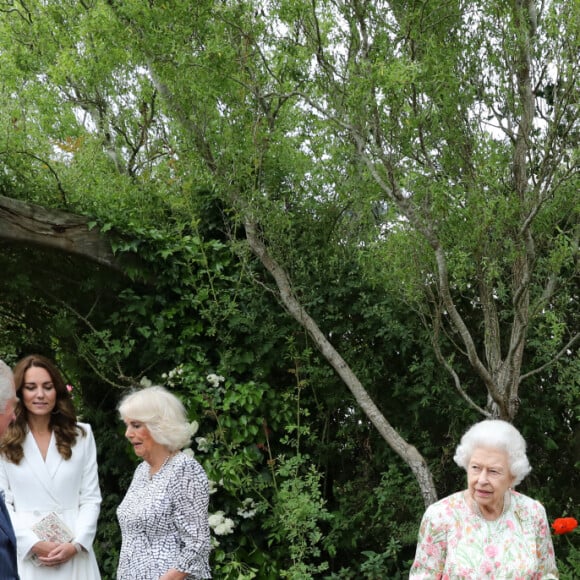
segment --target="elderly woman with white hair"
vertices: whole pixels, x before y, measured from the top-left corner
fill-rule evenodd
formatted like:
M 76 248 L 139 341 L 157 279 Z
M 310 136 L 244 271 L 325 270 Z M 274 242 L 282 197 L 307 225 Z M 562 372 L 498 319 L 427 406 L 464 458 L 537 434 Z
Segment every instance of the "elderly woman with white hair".
M 484 420 L 472 426 L 463 436 L 455 454 L 454 461 L 467 472 L 467 489 L 453 494 L 428 507 L 421 522 L 415 559 L 410 572 L 409 580 L 498 579 L 546 580 L 558 578 L 553 547 L 545 509 L 539 502 L 513 490 L 531 470 L 526 453 L 526 443 L 519 431 L 509 423 L 501 420 Z
M 162 387 L 155 386 L 142 389 L 126 396 L 119 405 L 119 412 L 126 426 L 125 435 L 132 445 L 136 455 L 144 460 L 136 469 L 131 484 L 117 512 L 122 535 L 122 543 L 117 573 L 117 580 L 194 580 L 211 578 L 209 565 L 210 537 L 208 518 L 209 488 L 207 476 L 199 463 L 192 457 L 180 451 L 191 441 L 191 431 L 184 408 L 179 399 Z

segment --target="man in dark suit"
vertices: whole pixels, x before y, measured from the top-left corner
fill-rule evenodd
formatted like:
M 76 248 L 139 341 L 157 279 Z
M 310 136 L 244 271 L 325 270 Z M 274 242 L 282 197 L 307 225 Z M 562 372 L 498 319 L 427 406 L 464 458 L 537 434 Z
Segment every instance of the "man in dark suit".
M 19 580 L 17 567 L 16 548 L 16 540 L 11 522 L 4 500 L 4 495 L 3 490 L 0 490 L 0 580 Z M 17 399 L 15 393 L 15 388 L 13 375 L 11 370 L 4 362 L 0 360 L 0 436 L 2 436 L 11 422 L 15 419 L 14 410 Z

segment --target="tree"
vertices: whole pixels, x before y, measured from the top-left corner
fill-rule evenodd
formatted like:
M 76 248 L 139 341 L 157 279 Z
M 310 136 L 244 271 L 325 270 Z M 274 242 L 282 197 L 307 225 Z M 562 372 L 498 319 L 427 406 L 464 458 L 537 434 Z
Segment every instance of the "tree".
M 88 218 L 57 210 L 32 204 L 27 204 L 18 200 L 0 196 L 0 212 L 1 238 L 7 241 L 56 249 L 68 254 L 81 256 L 113 269 L 120 269 L 112 250 L 110 242 L 102 235 L 98 229 L 90 229 Z
M 520 403 L 522 382 L 573 353 L 579 337 L 570 312 L 577 311 L 578 203 L 574 141 L 578 114 L 573 91 L 577 77 L 574 9 L 564 2 L 551 2 L 539 16 L 530 2 L 480 4 L 392 2 L 251 3 L 173 2 L 172 6 L 110 1 L 71 8 L 58 3 L 19 5 L 9 13 L 13 44 L 1 49 L 15 87 L 26 77 L 17 112 L 7 105 L 3 125 L 19 128 L 31 115 L 45 131 L 12 131 L 4 147 L 7 162 L 3 190 L 17 193 L 17 176 L 25 176 L 33 192 L 53 191 L 79 210 L 109 220 L 107 208 L 116 207 L 116 227 L 127 225 L 143 208 L 133 200 L 149 194 L 167 198 L 168 212 L 192 204 L 196 183 L 216 190 L 226 212 L 243 227 L 250 248 L 273 277 L 282 304 L 307 331 L 385 439 L 413 470 L 427 504 L 437 496 L 425 459 L 391 425 L 303 304 L 311 300 L 308 263 L 293 250 L 316 220 L 336 219 L 323 251 L 336 255 L 345 243 L 367 268 L 367 277 L 410 303 L 431 330 L 433 348 L 463 400 L 478 414 L 515 420 Z M 522 371 L 530 328 L 549 323 L 552 332 L 539 366 Z M 63 106 L 56 124 L 40 111 Z M 31 41 L 42 31 L 43 44 Z M 91 188 L 90 201 L 82 193 Z

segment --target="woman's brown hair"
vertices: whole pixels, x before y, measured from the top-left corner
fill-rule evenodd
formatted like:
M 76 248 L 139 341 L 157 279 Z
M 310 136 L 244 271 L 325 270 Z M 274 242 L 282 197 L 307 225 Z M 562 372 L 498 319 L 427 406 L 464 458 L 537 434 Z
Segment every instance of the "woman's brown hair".
M 22 401 L 22 388 L 24 384 L 26 371 L 32 367 L 39 367 L 44 369 L 49 373 L 56 392 L 56 402 L 50 418 L 49 428 L 54 432 L 57 448 L 61 456 L 66 460 L 70 459 L 72 453 L 71 448 L 75 445 L 79 431 L 84 437 L 85 431 L 77 423 L 76 413 L 72 402 L 71 397 L 61 373 L 52 361 L 40 355 L 30 355 L 20 360 L 14 368 L 14 378 L 18 400 L 15 410 L 16 419 L 9 427 L 0 443 L 0 454 L 13 463 L 19 464 L 23 457 L 23 443 L 28 432 L 28 411 Z

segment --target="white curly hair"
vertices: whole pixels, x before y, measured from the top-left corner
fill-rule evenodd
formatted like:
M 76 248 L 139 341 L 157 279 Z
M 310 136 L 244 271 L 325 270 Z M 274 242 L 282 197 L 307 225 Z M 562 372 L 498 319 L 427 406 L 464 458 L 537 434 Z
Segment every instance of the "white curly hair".
M 526 454 L 526 442 L 518 430 L 509 422 L 501 420 L 484 420 L 473 425 L 463 435 L 455 453 L 454 460 L 458 465 L 466 470 L 474 452 L 478 448 L 488 448 L 501 450 L 507 452 L 510 472 L 514 479 L 514 486 L 520 483 L 532 470 Z
M 156 442 L 167 447 L 171 451 L 177 451 L 189 445 L 192 437 L 192 432 L 189 424 L 184 406 L 178 398 L 161 386 L 151 386 L 131 393 L 124 397 L 120 403 L 118 409 L 122 419 L 129 419 L 139 421 L 145 424 L 151 435 Z

